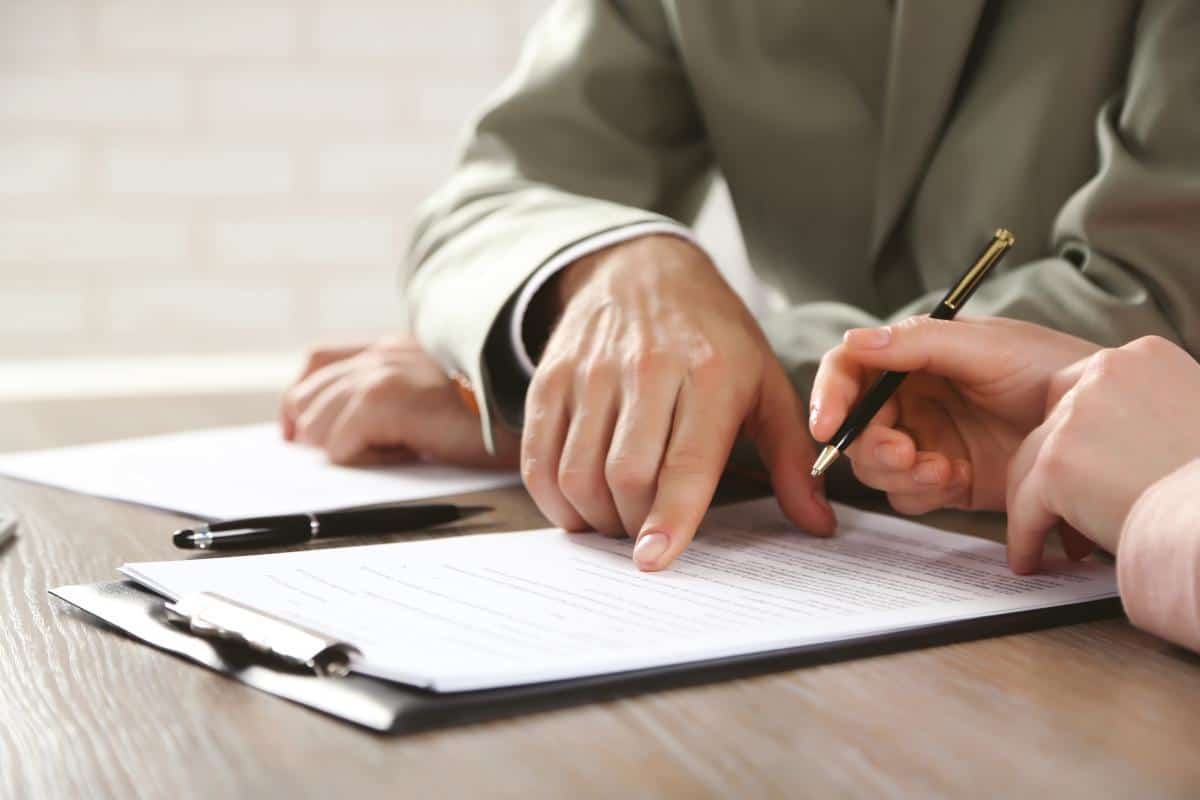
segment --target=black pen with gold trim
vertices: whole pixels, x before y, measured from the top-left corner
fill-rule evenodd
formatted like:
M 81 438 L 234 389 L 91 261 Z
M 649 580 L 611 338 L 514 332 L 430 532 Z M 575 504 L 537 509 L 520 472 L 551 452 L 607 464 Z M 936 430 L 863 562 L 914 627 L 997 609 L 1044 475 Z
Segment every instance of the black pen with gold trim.
M 862 432 L 907 376 L 906 372 L 884 371 L 849 414 L 841 426 L 816 459 L 811 472 L 814 478 L 824 473 Z M 1013 235 L 1006 229 L 998 229 L 992 239 L 972 265 L 951 288 L 930 314 L 931 319 L 952 320 L 992 268 L 998 263 L 1015 242 Z

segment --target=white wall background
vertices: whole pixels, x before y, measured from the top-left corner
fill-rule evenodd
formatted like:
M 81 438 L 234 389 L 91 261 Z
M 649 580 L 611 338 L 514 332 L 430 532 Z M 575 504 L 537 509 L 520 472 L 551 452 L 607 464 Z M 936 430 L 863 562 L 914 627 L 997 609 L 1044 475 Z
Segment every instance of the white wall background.
M 458 130 L 468 115 L 512 67 L 523 35 L 546 0 L 0 0 L 0 360 L 152 354 L 292 351 L 315 342 L 371 335 L 404 324 L 395 289 L 397 267 L 415 207 L 450 169 Z M 744 276 L 742 249 L 724 201 L 706 215 L 701 233 L 722 262 Z

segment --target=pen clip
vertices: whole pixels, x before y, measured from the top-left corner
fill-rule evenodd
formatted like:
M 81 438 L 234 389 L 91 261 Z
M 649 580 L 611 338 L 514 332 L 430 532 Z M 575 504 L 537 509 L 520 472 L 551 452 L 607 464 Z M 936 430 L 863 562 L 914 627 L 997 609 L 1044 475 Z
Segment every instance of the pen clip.
M 214 593 L 201 592 L 183 596 L 175 602 L 166 602 L 163 607 L 168 621 L 185 627 L 198 636 L 241 644 L 254 651 L 276 658 L 290 666 L 306 669 L 321 677 L 341 677 L 349 673 L 352 662 L 361 653 L 351 645 Z

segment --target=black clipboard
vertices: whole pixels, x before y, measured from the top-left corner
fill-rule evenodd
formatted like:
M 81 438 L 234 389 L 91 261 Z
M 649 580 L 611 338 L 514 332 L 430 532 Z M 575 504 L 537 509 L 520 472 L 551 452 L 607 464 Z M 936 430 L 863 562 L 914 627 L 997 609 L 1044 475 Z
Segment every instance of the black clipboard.
M 216 671 L 242 683 L 343 720 L 383 733 L 402 734 L 470 723 L 785 670 L 1114 617 L 1123 613 L 1119 598 L 1108 598 L 1052 608 L 1012 613 L 842 641 L 634 671 L 544 683 L 457 693 L 438 693 L 355 674 L 328 678 L 262 660 L 257 654 L 231 642 L 197 636 L 168 620 L 163 598 L 131 582 L 119 581 L 56 588 L 49 593 L 134 639 Z

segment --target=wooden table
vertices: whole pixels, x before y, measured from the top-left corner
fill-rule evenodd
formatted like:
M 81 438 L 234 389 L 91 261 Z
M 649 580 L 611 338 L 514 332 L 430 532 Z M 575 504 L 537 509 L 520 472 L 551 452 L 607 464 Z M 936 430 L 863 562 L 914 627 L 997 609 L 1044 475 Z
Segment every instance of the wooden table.
M 104 630 L 46 595 L 48 586 L 110 579 L 121 562 L 176 557 L 164 535 L 179 519 L 143 509 L 0 478 L 0 506 L 20 513 L 20 537 L 0 553 L 0 798 L 168 797 L 253 798 L 597 797 L 934 796 L 1061 794 L 1095 797 L 1198 796 L 1200 788 L 1200 659 L 1113 620 L 815 667 L 402 738 L 380 737 L 266 695 Z M 484 526 L 519 528 L 544 524 L 524 492 L 513 490 L 470 496 L 497 506 Z M 944 515 L 931 521 L 994 536 L 1000 532 L 996 519 Z

